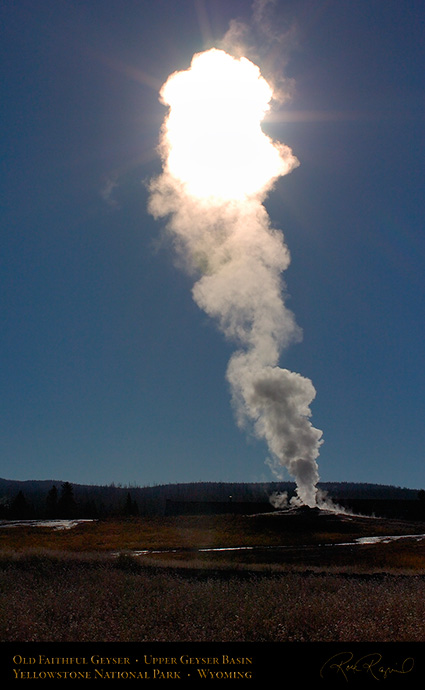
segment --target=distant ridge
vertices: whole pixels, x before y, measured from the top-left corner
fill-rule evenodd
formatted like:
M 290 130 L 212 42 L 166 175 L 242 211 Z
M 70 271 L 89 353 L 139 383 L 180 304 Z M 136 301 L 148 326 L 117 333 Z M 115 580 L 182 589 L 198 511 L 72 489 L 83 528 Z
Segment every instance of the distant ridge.
M 285 494 L 288 501 L 294 496 L 296 487 L 294 482 L 192 482 L 140 487 L 136 486 L 96 485 L 73 484 L 59 480 L 16 480 L 0 479 L 0 520 L 43 519 L 65 517 L 96 519 L 160 515 L 228 513 L 237 514 L 274 511 L 279 504 L 271 498 L 276 494 Z M 321 490 L 333 503 L 351 511 L 360 514 L 425 520 L 425 491 L 369 483 L 325 482 L 318 485 Z
M 115 484 L 93 485 L 80 484 L 71 482 L 76 496 L 81 495 L 105 493 L 109 495 L 114 492 L 118 495 L 129 492 L 135 496 L 141 495 L 158 496 L 165 495 L 169 498 L 181 498 L 186 494 L 194 500 L 202 497 L 206 500 L 221 500 L 227 498 L 231 495 L 235 500 L 239 496 L 245 500 L 266 500 L 271 493 L 287 491 L 290 496 L 295 490 L 295 482 L 199 482 L 174 483 L 145 486 L 131 486 Z M 358 482 L 319 482 L 318 487 L 333 499 L 342 498 L 393 499 L 414 500 L 418 498 L 418 490 L 396 486 Z M 20 491 L 30 494 L 48 491 L 55 485 L 58 489 L 66 480 L 13 480 L 0 478 L 0 497 L 13 495 Z

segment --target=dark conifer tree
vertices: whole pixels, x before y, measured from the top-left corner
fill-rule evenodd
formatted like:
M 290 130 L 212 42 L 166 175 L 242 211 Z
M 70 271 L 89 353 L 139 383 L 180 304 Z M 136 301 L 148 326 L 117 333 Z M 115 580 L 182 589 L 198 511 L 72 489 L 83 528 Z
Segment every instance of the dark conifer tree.
M 132 500 L 130 492 L 128 492 L 126 498 L 126 502 L 124 508 L 124 515 L 127 516 L 135 516 L 139 514 L 139 511 L 137 503 L 135 500 Z
M 64 482 L 61 487 L 61 494 L 58 503 L 58 517 L 68 519 L 76 517 L 76 511 L 77 505 L 74 496 L 72 484 L 68 482 Z
M 13 500 L 11 505 L 10 512 L 10 517 L 13 519 L 28 519 L 32 516 L 31 512 L 31 508 L 26 499 L 21 489 Z
M 50 489 L 47 495 L 46 500 L 46 516 L 51 519 L 58 517 L 58 491 L 55 485 Z

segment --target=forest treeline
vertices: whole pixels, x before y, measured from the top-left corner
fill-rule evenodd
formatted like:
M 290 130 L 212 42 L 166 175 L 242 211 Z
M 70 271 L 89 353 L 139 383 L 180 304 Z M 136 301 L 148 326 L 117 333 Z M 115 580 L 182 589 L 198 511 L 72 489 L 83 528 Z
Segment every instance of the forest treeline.
M 102 486 L 82 485 L 50 480 L 42 481 L 19 481 L 0 479 L 0 519 L 97 519 L 122 516 L 126 517 L 156 515 L 165 515 L 169 503 L 192 503 L 196 505 L 207 502 L 229 506 L 230 513 L 236 504 L 270 504 L 271 495 L 287 492 L 289 499 L 295 493 L 295 484 L 290 482 L 246 483 L 203 482 L 172 484 L 143 487 L 126 487 L 113 484 Z M 417 501 L 425 507 L 425 491 L 375 484 L 341 482 L 337 483 L 320 483 L 318 487 L 333 500 L 347 506 L 351 502 L 375 505 L 396 501 L 403 503 Z

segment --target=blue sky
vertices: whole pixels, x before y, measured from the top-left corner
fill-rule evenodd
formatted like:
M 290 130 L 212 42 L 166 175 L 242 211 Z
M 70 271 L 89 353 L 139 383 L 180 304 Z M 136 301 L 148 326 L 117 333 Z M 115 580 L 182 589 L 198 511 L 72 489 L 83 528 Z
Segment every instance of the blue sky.
M 375 482 L 416 488 L 425 487 L 424 240 L 424 3 L 417 1 L 376 0 L 280 1 L 268 4 L 262 32 L 255 25 L 251 3 L 228 0 L 103 0 L 24 0 L 0 3 L 3 78 L 1 99 L 2 143 L 0 406 L 0 476 L 12 479 L 60 479 L 77 483 L 141 485 L 193 481 L 272 481 L 265 445 L 241 432 L 235 423 L 224 373 L 233 348 L 191 298 L 192 280 L 176 267 L 173 252 L 163 235 L 163 224 L 148 214 L 146 181 L 161 170 L 155 149 L 164 112 L 157 91 L 171 72 L 188 68 L 193 54 L 220 43 L 232 20 L 244 21 L 260 67 L 292 81 L 292 97 L 264 127 L 270 135 L 291 147 L 301 166 L 279 181 L 265 203 L 273 224 L 283 231 L 293 260 L 285 275 L 290 307 L 303 331 L 303 341 L 282 352 L 281 365 L 312 379 L 318 395 L 312 405 L 312 423 L 323 431 L 324 442 L 318 461 L 321 480 Z

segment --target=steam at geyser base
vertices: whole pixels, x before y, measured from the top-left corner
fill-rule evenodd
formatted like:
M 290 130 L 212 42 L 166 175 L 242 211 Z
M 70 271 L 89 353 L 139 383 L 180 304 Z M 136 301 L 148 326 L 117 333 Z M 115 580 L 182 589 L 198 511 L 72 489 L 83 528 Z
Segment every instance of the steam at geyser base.
M 172 74 L 160 91 L 161 102 L 170 109 L 162 126 L 160 146 L 164 172 L 150 183 L 149 211 L 155 218 L 168 217 L 167 227 L 183 265 L 194 276 L 193 297 L 198 306 L 216 321 L 226 337 L 235 343 L 237 349 L 229 361 L 227 375 L 238 425 L 253 430 L 257 437 L 267 442 L 270 457 L 267 462 L 277 477 L 281 478 L 284 467 L 297 483 L 295 504 L 313 507 L 321 503 L 317 486 L 319 478 L 317 461 L 322 433 L 311 425 L 310 405 L 316 395 L 311 380 L 278 366 L 280 354 L 290 343 L 300 339 L 300 330 L 283 300 L 282 272 L 288 267 L 290 258 L 282 233 L 272 227 L 263 202 L 278 178 L 292 171 L 299 163 L 287 146 L 271 140 L 260 128 L 273 97 L 272 88 L 261 75 L 259 68 L 246 58 L 237 59 L 215 48 L 195 55 L 188 70 Z

